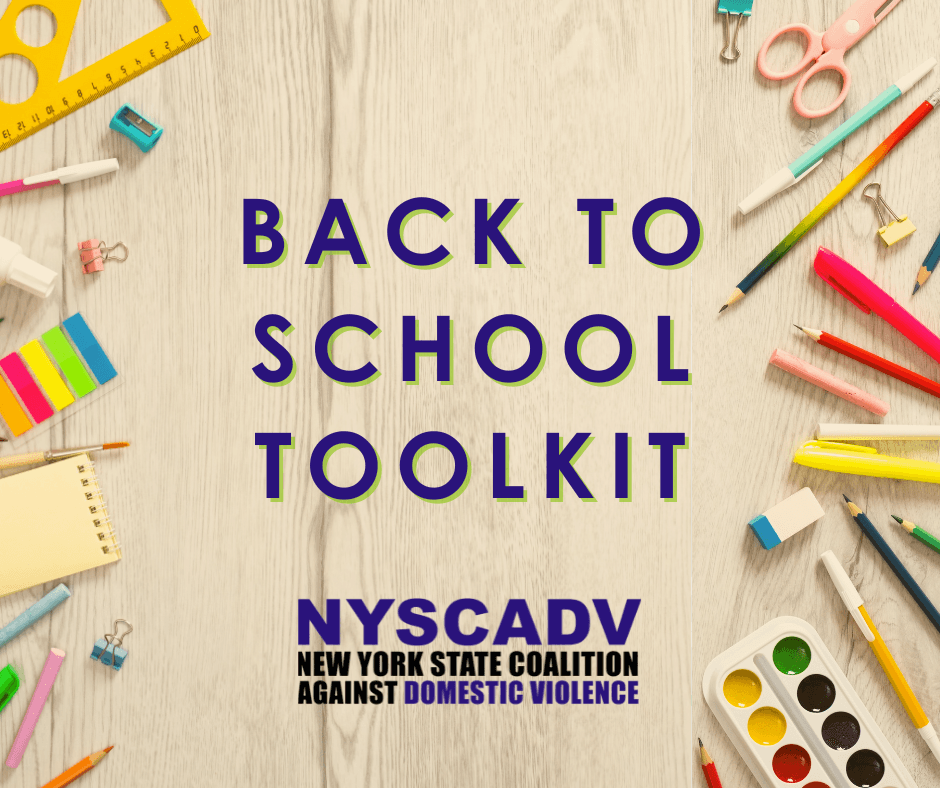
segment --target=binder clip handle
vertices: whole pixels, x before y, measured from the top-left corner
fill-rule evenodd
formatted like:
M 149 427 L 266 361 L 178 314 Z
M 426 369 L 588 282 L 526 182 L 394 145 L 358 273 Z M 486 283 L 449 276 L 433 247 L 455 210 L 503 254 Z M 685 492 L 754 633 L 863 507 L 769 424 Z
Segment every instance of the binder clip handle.
M 720 53 L 720 58 L 726 62 L 734 62 L 740 57 L 741 52 L 737 45 L 737 40 L 744 14 L 737 14 L 727 13 L 723 15 L 724 17 L 724 46 Z M 731 34 L 730 27 L 731 23 L 730 19 L 733 15 L 737 17 L 734 29 L 733 35 Z
M 129 254 L 129 250 L 127 246 L 124 242 L 119 242 L 111 247 L 105 247 L 102 241 L 101 248 L 104 253 L 103 257 L 105 262 L 123 262 L 127 260 Z M 121 257 L 114 255 L 114 251 L 118 249 L 123 249 L 123 256 Z
M 900 221 L 900 217 L 892 210 L 883 197 L 880 183 L 876 182 L 867 185 L 863 191 L 862 196 L 872 201 L 882 226 L 887 226 L 892 221 Z M 872 190 L 873 194 L 869 194 L 869 190 Z
M 118 619 L 113 623 L 114 634 L 110 635 L 106 635 L 106 638 L 110 638 L 109 642 L 117 647 L 122 645 L 123 639 L 133 631 L 133 627 L 125 619 Z M 126 631 L 118 637 L 118 630 L 119 632 L 118 624 L 124 624 L 126 628 Z

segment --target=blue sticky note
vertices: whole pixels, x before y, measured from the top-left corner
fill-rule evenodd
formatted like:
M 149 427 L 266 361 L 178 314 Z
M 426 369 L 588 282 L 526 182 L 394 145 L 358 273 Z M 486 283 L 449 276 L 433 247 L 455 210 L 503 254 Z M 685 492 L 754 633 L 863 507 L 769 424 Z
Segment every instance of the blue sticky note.
M 97 380 L 99 384 L 104 384 L 117 376 L 117 372 L 105 352 L 80 313 L 77 313 L 63 321 L 63 325 L 71 340 Z

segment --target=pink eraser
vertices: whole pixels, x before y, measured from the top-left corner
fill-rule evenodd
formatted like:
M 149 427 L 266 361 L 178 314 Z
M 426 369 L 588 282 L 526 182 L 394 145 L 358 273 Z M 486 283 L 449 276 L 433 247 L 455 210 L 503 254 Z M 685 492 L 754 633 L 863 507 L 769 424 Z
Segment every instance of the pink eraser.
M 876 397 L 780 349 L 774 349 L 770 359 L 771 364 L 869 411 L 879 416 L 885 416 L 889 410 L 889 405 Z
M 58 649 L 52 648 L 47 658 L 26 712 L 6 761 L 6 765 L 11 768 L 16 768 L 20 763 L 30 740 L 65 656 L 65 652 Z

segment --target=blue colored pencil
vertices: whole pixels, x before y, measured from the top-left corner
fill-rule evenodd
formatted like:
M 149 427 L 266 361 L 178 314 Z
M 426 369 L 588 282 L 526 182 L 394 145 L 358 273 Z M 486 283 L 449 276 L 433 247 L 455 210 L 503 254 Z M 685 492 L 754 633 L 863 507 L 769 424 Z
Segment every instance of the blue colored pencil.
M 940 613 L 907 570 L 903 564 L 880 534 L 871 521 L 847 496 L 842 495 L 854 520 L 911 595 L 939 633 L 940 631 Z
M 938 236 L 927 256 L 918 273 L 912 295 L 916 293 L 925 283 L 937 266 L 940 261 L 940 236 Z
M 0 649 L 4 646 L 71 596 L 69 589 L 64 584 L 60 584 L 51 591 L 5 626 L 0 631 Z

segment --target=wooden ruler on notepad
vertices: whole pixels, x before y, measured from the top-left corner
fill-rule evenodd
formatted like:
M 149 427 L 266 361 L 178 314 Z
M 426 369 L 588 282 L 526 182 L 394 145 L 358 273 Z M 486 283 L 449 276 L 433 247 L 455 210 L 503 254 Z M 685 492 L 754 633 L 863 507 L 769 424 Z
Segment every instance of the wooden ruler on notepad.
M 74 28 L 81 0 L 41 0 L 41 4 L 49 9 L 56 17 L 56 32 L 51 41 L 40 47 L 28 46 L 21 41 L 16 31 L 16 19 L 26 7 L 37 4 L 37 0 L 12 0 L 0 20 L 0 56 L 18 55 L 27 59 L 35 66 L 38 76 L 36 89 L 32 96 L 19 104 L 0 103 L 0 151 L 5 150 L 18 142 L 200 42 L 210 35 L 191 0 L 161 0 L 169 19 L 166 23 L 63 80 L 60 76 Z

